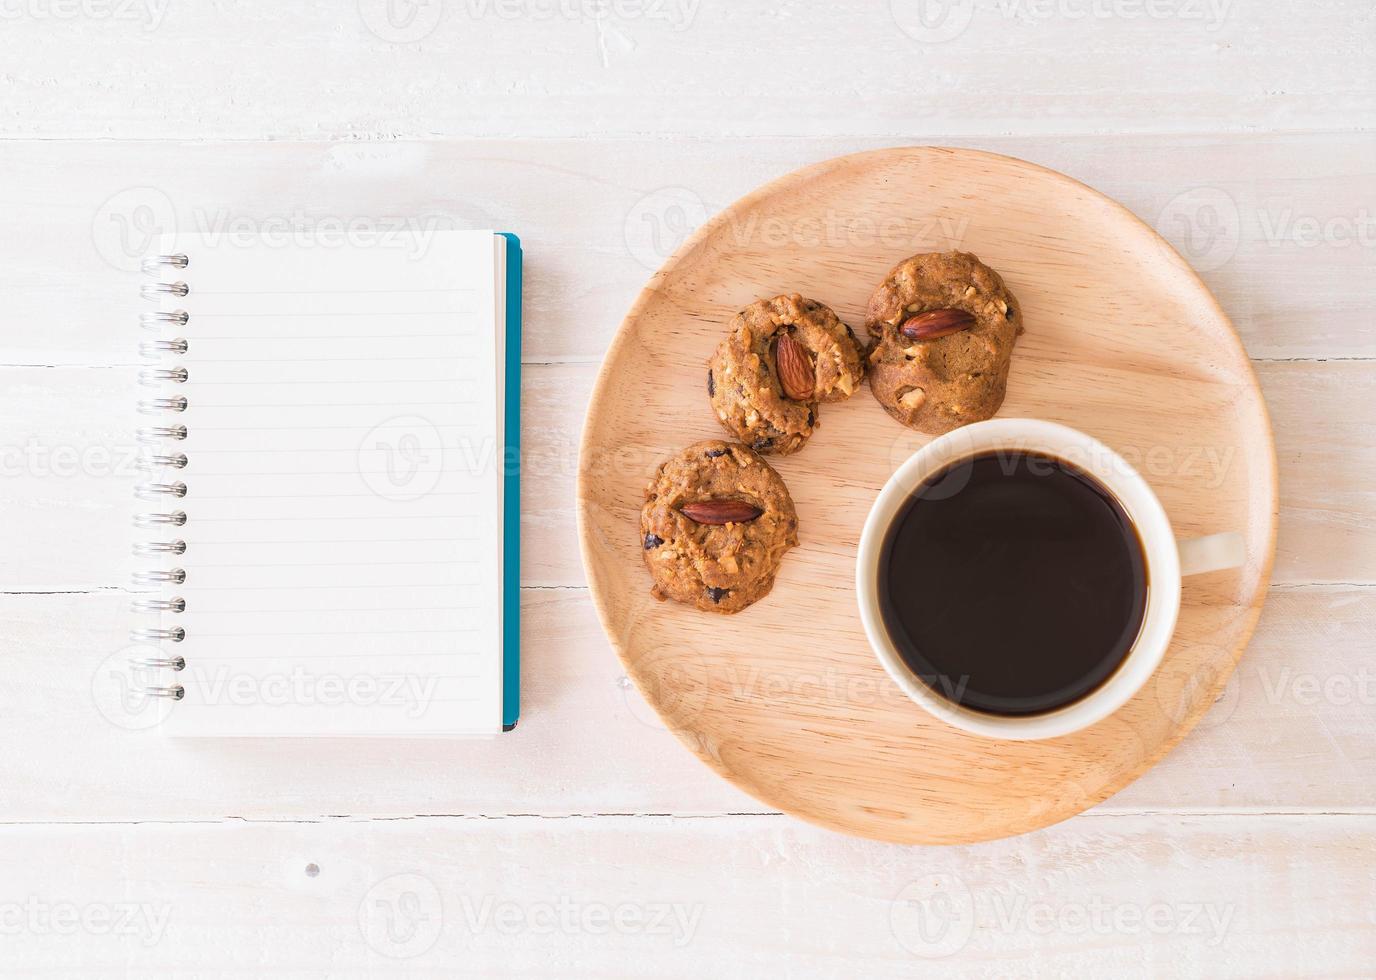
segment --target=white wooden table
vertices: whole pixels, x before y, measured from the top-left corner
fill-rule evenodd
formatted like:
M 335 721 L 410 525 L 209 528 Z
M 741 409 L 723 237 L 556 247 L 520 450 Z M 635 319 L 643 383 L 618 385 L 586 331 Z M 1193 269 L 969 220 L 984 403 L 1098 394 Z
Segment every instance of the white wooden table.
M 0 454 L 1 531 L 0 970 L 39 975 L 648 976 L 1370 975 L 1376 968 L 1376 489 L 1376 139 L 1376 20 L 1366 0 L 1301 5 L 1238 0 L 831 0 L 607 0 L 467 0 L 281 5 L 262 0 L 20 0 L 0 5 Z M 710 774 L 662 729 L 625 679 L 592 613 L 577 555 L 572 502 L 579 425 L 602 351 L 648 273 L 703 217 L 773 176 L 841 152 L 916 141 L 978 146 L 1027 158 L 1089 182 L 1157 226 L 1199 269 L 1243 334 L 1273 412 L 1281 471 L 1281 528 L 1273 585 L 1261 626 L 1225 698 L 1164 763 L 1101 807 L 1047 831 L 971 848 L 901 848 L 842 838 L 770 812 Z M 518 230 L 527 253 L 522 725 L 495 742 L 175 742 L 110 723 L 91 694 L 98 667 L 125 644 L 135 361 L 133 257 L 160 226 L 253 231 L 404 220 Z

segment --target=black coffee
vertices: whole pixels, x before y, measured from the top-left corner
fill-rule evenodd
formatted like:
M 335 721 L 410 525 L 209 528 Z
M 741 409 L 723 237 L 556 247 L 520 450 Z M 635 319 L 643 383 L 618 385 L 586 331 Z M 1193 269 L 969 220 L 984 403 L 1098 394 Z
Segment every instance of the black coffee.
M 1070 463 L 1043 454 L 1009 451 L 977 455 L 933 475 L 909 497 L 889 530 L 880 557 L 879 595 L 884 624 L 897 650 L 911 670 L 941 695 L 971 709 L 1002 715 L 1033 715 L 1069 705 L 1095 690 L 1111 676 L 1133 646 L 1144 617 L 1148 585 L 1142 544 L 1123 508 L 1097 481 Z

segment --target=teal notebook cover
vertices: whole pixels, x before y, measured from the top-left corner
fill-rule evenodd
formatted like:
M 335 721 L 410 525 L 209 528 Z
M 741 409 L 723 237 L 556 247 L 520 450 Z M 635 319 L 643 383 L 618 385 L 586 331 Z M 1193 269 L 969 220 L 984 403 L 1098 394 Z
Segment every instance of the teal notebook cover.
M 503 522 L 503 731 L 511 731 L 516 725 L 519 715 L 520 659 L 520 448 L 522 247 L 518 237 L 510 233 L 500 233 L 507 241 L 506 266 L 506 317 L 505 366 Z

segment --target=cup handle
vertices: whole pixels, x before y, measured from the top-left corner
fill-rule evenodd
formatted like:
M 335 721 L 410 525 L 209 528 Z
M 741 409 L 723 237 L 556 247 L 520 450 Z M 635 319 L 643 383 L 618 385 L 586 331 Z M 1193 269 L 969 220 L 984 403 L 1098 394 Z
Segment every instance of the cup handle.
M 1226 532 L 1190 539 L 1177 539 L 1181 575 L 1185 576 L 1238 567 L 1244 564 L 1246 559 L 1245 541 L 1241 534 L 1234 532 Z

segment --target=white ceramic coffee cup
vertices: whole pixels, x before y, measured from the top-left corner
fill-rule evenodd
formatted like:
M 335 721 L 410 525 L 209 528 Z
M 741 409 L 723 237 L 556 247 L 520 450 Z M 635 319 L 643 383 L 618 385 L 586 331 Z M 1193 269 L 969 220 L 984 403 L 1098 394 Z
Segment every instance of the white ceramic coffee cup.
M 1246 553 L 1242 535 L 1228 532 L 1178 542 L 1163 507 L 1145 480 L 1122 457 L 1094 438 L 1064 425 L 1033 419 L 996 419 L 961 427 L 928 443 L 899 467 L 876 497 L 862 532 L 857 559 L 856 584 L 860 615 L 869 640 L 884 669 L 911 699 L 933 715 L 965 731 L 994 738 L 1028 740 L 1062 736 L 1097 723 L 1129 701 L 1157 669 L 1169 645 L 1179 613 L 1182 576 L 1243 565 Z M 1073 703 L 1047 713 L 1023 716 L 1001 716 L 966 708 L 942 696 L 921 680 L 898 655 L 885 627 L 878 600 L 879 565 L 886 532 L 911 493 L 932 476 L 954 463 L 990 451 L 1041 452 L 1072 463 L 1091 475 L 1116 498 L 1136 528 L 1143 547 L 1148 583 L 1146 610 L 1136 642 L 1115 672 L 1099 687 Z

